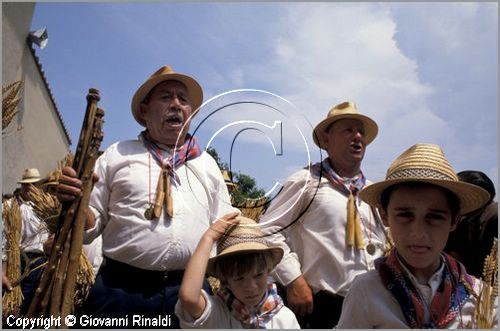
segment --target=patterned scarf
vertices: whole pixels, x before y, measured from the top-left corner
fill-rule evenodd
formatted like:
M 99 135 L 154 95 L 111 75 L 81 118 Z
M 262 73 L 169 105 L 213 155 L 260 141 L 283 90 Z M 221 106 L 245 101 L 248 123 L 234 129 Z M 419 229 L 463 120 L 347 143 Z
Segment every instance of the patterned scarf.
M 171 183 L 170 179 L 173 178 L 176 184 L 180 186 L 180 180 L 175 170 L 188 161 L 200 156 L 202 152 L 196 138 L 187 135 L 184 144 L 178 148 L 173 152 L 162 148 L 155 142 L 151 138 L 147 130 L 141 132 L 138 138 L 144 146 L 150 153 L 161 168 L 156 190 L 156 200 L 151 213 L 151 218 L 157 219 L 160 217 L 163 203 L 165 203 L 169 217 L 173 217 L 173 202 L 171 196 Z M 164 158 L 164 152 L 166 155 Z
M 388 256 L 379 258 L 375 262 L 375 266 L 384 285 L 399 303 L 406 321 L 411 328 L 444 328 L 459 314 L 461 308 L 470 295 L 468 288 L 472 288 L 473 283 L 473 279 L 466 271 L 462 264 L 443 252 L 445 266 L 443 270 L 443 275 L 441 283 L 438 288 L 436 293 L 432 299 L 429 310 L 430 316 L 430 324 L 424 324 L 425 305 L 417 290 L 405 273 L 398 259 L 396 251 L 394 247 L 390 252 Z
M 365 187 L 366 179 L 362 172 L 351 180 L 347 182 L 334 171 L 330 165 L 329 158 L 325 158 L 321 163 L 312 164 L 311 171 L 313 175 L 319 177 L 324 176 L 334 187 L 338 191 L 348 197 L 348 200 L 346 208 L 346 239 L 347 245 L 351 246 L 355 245 L 356 248 L 361 250 L 365 248 L 362 232 L 360 218 L 356 205 L 357 197 L 357 193 Z
M 264 297 L 257 306 L 250 309 L 236 298 L 230 290 L 226 287 L 221 288 L 217 293 L 218 295 L 226 305 L 233 316 L 242 323 L 244 328 L 256 328 L 265 329 L 265 323 L 269 321 L 282 308 L 283 304 L 282 298 L 278 295 L 276 286 L 274 283 L 270 283 Z

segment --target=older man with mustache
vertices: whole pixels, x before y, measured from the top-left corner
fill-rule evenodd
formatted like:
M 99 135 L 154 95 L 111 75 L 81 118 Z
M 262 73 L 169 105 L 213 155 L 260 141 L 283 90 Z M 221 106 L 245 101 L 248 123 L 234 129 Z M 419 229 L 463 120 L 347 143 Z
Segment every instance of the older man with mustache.
M 316 126 L 313 133 L 314 142 L 328 153 L 328 157 L 321 162 L 299 171 L 291 175 L 260 221 L 265 233 L 269 234 L 272 242 L 282 247 L 285 252 L 283 259 L 275 270 L 274 275 L 280 283 L 286 287 L 287 303 L 297 315 L 302 328 L 331 328 L 335 326 L 340 315 L 343 299 L 356 275 L 374 268 L 373 261 L 383 254 L 386 238 L 384 229 L 374 211 L 357 197 L 357 193 L 366 185 L 366 180 L 361 170 L 361 163 L 364 157 L 366 146 L 374 140 L 378 131 L 377 124 L 370 118 L 359 113 L 354 103 L 344 102 L 332 108 L 325 119 Z
M 203 100 L 202 88 L 193 77 L 174 72 L 169 66 L 164 66 L 154 73 L 139 87 L 132 99 L 132 112 L 136 121 L 146 128 L 135 140 L 121 141 L 113 144 L 98 158 L 95 170 L 98 179 L 92 192 L 85 235 L 86 244 L 101 234 L 104 261 L 83 310 L 84 314 L 96 317 L 128 317 L 130 328 L 133 314 L 154 317 L 170 315 L 172 324 L 167 327 L 180 328 L 174 310 L 185 267 L 202 234 L 215 219 L 227 214 L 238 215 L 237 210 L 231 206 L 230 199 L 223 177 L 214 159 L 200 148 L 195 138 L 188 134 L 190 119 L 198 112 Z M 81 184 L 72 168 L 64 168 L 58 189 L 58 195 L 61 200 L 68 200 L 81 193 Z

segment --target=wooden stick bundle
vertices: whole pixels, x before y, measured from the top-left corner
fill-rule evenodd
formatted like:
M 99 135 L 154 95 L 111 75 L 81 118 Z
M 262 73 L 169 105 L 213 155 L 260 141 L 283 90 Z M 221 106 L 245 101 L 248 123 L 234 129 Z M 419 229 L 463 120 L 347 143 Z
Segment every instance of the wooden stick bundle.
M 87 97 L 87 108 L 77 148 L 72 165 L 82 183 L 82 195 L 69 203 L 63 203 L 62 210 L 59 218 L 53 246 L 48 264 L 43 274 L 28 312 L 27 317 L 47 316 L 51 314 L 54 318 L 60 316 L 63 322 L 66 316 L 74 311 L 74 297 L 77 274 L 83 243 L 83 235 L 92 185 L 92 178 L 95 162 L 98 156 L 98 151 L 103 137 L 102 130 L 104 111 L 96 106 L 100 98 L 98 90 L 90 88 Z

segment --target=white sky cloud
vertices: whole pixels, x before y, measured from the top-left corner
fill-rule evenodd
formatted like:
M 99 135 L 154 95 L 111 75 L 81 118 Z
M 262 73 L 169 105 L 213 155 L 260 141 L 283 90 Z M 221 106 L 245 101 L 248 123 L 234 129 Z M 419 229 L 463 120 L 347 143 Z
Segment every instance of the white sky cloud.
M 392 160 L 414 142 L 431 142 L 441 144 L 457 171 L 467 168 L 484 170 L 496 183 L 498 179 L 497 143 L 498 139 L 498 3 L 437 3 L 208 3 L 200 4 L 156 3 L 143 5 L 135 4 L 37 4 L 33 26 L 48 25 L 51 40 L 49 46 L 39 54 L 66 122 L 72 119 L 64 113 L 81 103 L 88 86 L 101 87 L 102 102 L 106 109 L 105 142 L 134 138 L 138 127 L 130 116 L 130 99 L 137 86 L 161 65 L 172 64 L 176 70 L 193 74 L 204 87 L 205 99 L 235 88 L 258 88 L 275 93 L 292 102 L 313 126 L 321 120 L 332 106 L 345 100 L 355 101 L 360 111 L 374 118 L 380 126 L 379 136 L 369 147 L 363 166 L 365 173 L 373 179 L 381 179 Z M 264 181 L 277 175 L 268 171 L 270 165 L 256 158 L 247 160 L 247 172 Z M 243 109 L 212 124 L 214 128 L 225 122 L 248 116 Z M 279 161 L 281 174 L 288 164 L 304 164 L 299 150 L 295 160 Z M 259 144 L 265 148 L 265 140 L 243 134 L 241 143 Z M 302 146 L 294 134 L 287 137 L 287 152 L 293 146 Z M 67 99 L 69 89 L 81 89 L 82 97 Z M 83 43 L 71 37 L 84 34 L 94 36 Z M 81 120 L 76 119 L 75 131 L 80 130 Z M 311 131 L 305 134 L 312 148 Z M 246 145 L 249 155 L 258 155 Z

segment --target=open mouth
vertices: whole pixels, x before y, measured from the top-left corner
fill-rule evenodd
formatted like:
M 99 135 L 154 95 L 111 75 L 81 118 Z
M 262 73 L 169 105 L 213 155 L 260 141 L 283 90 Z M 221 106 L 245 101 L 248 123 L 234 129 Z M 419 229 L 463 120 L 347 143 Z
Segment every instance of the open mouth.
M 168 124 L 176 126 L 178 125 L 182 125 L 183 123 L 183 118 L 181 114 L 177 113 L 170 113 L 166 116 L 165 120 Z
M 353 150 L 357 152 L 361 151 L 363 147 L 362 146 L 361 142 L 352 142 L 351 144 L 351 148 L 353 148 Z

